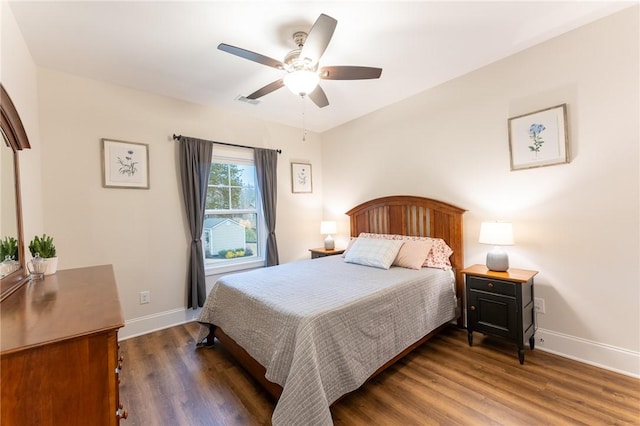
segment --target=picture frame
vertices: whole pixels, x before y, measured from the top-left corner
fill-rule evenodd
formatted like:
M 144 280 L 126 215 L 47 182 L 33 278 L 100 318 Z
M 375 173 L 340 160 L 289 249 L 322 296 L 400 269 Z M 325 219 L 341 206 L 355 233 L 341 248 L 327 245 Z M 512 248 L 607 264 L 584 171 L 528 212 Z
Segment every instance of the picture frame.
M 149 189 L 149 153 L 148 144 L 108 139 L 101 139 L 102 151 L 101 149 L 102 165 L 103 187 L 108 188 L 120 188 Z
M 509 143 L 511 171 L 560 164 L 569 163 L 569 148 L 567 124 L 567 104 L 561 104 L 508 119 Z
M 312 185 L 312 165 L 308 163 L 291 162 L 291 169 L 292 193 L 312 193 L 313 188 Z

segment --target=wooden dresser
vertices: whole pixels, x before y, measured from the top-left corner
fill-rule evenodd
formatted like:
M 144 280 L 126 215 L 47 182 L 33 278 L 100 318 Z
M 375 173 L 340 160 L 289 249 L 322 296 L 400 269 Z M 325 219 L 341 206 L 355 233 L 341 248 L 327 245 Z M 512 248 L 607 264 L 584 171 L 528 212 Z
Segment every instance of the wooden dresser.
M 127 415 L 119 402 L 118 373 L 123 364 L 118 354 L 117 332 L 124 322 L 112 265 L 60 270 L 41 281 L 28 282 L 0 304 L 1 326 L 1 407 L 0 423 L 4 426 L 23 425 L 116 425 Z

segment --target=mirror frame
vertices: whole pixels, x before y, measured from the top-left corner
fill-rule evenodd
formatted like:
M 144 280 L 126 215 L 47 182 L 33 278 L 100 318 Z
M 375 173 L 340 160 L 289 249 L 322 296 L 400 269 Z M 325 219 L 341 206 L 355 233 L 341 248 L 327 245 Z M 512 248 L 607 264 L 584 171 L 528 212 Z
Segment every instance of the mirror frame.
M 19 115 L 11 99 L 1 82 L 0 85 L 0 123 L 1 131 L 7 139 L 3 138 L 9 145 L 13 152 L 14 166 L 14 179 L 16 202 L 17 232 L 19 261 L 20 265 L 18 269 L 0 280 L 0 302 L 17 290 L 25 283 L 28 276 L 26 272 L 24 253 L 24 246 L 22 216 L 21 193 L 18 152 L 31 147 L 24 127 Z

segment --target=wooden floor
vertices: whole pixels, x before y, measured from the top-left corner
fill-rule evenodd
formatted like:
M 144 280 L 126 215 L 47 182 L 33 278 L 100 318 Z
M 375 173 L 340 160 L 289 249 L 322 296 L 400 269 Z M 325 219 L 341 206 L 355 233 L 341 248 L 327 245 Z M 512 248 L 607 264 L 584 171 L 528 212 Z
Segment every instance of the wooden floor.
M 451 327 L 422 346 L 360 389 L 346 396 L 331 408 L 335 425 L 485 425 L 640 424 L 640 380 L 596 368 L 537 350 L 526 350 L 526 361 L 522 367 L 518 362 L 515 346 L 500 339 L 474 334 L 474 347 L 467 346 L 466 331 Z M 198 324 L 190 323 L 120 342 L 120 350 L 125 359 L 121 379 L 121 399 L 129 415 L 123 426 L 148 425 L 269 425 L 274 403 L 269 397 L 229 356 L 218 343 L 213 349 L 195 347 Z

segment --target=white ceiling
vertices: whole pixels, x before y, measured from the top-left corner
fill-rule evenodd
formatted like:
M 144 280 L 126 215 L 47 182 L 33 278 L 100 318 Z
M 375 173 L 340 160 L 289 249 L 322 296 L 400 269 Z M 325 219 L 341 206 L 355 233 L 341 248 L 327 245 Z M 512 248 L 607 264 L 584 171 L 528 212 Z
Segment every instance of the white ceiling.
M 300 127 L 303 123 L 308 130 L 322 132 L 539 43 L 584 24 L 638 3 L 602 1 L 533 2 L 387 1 L 198 1 L 81 1 L 64 2 L 9 1 L 10 6 L 36 64 L 45 67 L 201 104 L 239 111 L 267 120 Z M 384 68 L 380 80 L 348 81 L 321 81 L 331 105 L 321 109 L 283 88 L 263 97 L 257 106 L 235 101 L 239 94 L 244 96 L 281 77 L 283 72 L 217 50 L 218 43 L 227 43 L 280 60 L 295 47 L 290 36 L 297 30 L 308 31 L 321 12 L 338 19 L 338 26 L 319 65 L 358 65 Z

